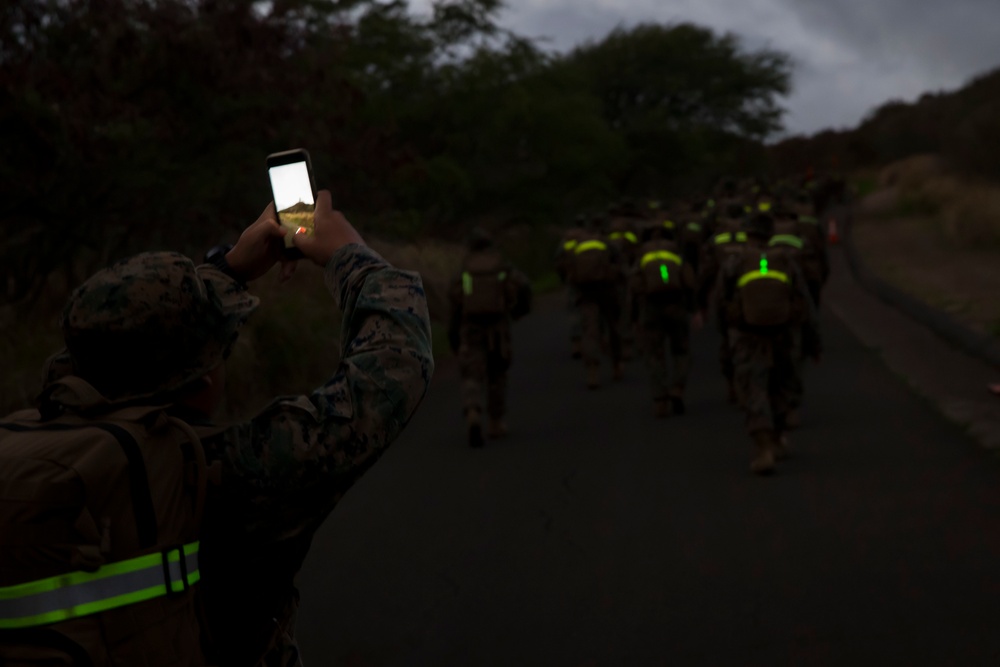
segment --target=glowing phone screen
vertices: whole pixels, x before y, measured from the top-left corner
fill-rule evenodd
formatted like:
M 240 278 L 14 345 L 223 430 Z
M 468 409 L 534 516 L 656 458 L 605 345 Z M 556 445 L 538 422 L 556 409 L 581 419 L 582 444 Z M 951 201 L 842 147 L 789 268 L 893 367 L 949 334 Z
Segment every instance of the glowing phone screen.
M 314 217 L 315 205 L 307 163 L 303 161 L 268 168 L 269 177 L 280 224 L 288 229 L 290 233 L 285 236 L 285 246 L 292 247 L 292 236 L 296 233 L 312 234 L 314 229 Z

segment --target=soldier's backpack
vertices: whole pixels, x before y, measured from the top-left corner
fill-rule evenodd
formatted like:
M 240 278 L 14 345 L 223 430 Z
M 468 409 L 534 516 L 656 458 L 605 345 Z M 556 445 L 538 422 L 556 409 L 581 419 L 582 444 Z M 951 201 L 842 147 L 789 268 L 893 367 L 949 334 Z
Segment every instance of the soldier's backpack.
M 510 267 L 497 252 L 475 252 L 469 254 L 463 265 L 462 278 L 462 314 L 476 316 L 505 314 L 513 302 L 512 288 L 509 279 Z
M 785 254 L 797 262 L 801 262 L 805 252 L 806 246 L 806 242 L 799 234 L 799 227 L 797 221 L 786 219 L 777 219 L 774 224 L 774 231 L 768 243 L 769 247 L 784 249 Z
M 747 239 L 746 233 L 742 229 L 740 221 L 730 218 L 726 218 L 719 221 L 716 227 L 715 232 L 708 242 L 714 251 L 719 264 L 724 263 L 729 256 L 741 254 Z
M 579 286 L 589 286 L 612 282 L 616 279 L 619 270 L 614 261 L 611 248 L 607 242 L 596 236 L 591 236 L 578 242 L 571 257 L 569 275 L 570 282 Z
M 206 490 L 205 456 L 198 436 L 189 425 L 167 415 L 163 407 L 109 408 L 95 389 L 72 375 L 52 385 L 50 393 L 71 394 L 81 409 L 44 414 L 34 410 L 17 411 L 0 423 L 0 665 L 142 665 L 146 667 L 204 664 L 194 590 L 200 577 L 198 562 L 199 531 Z
M 676 243 L 666 240 L 660 240 L 647 243 L 641 249 L 639 260 L 639 270 L 641 291 L 646 294 L 658 294 L 674 292 L 679 292 L 683 286 L 682 270 L 684 263 L 680 250 Z
M 792 283 L 793 275 L 792 262 L 783 251 L 763 248 L 759 249 L 745 248 L 741 256 L 737 282 L 739 307 L 742 320 L 748 325 L 770 327 L 790 324 L 793 319 L 793 305 L 794 295 Z

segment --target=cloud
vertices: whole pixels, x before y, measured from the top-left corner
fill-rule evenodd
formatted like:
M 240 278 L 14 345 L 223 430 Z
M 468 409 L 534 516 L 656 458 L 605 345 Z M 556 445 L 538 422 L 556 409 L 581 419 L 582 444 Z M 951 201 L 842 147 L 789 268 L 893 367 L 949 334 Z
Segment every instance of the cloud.
M 747 48 L 771 47 L 789 53 L 795 61 L 794 90 L 786 101 L 788 133 L 814 132 L 831 127 L 855 126 L 870 110 L 891 99 L 914 99 L 924 92 L 958 88 L 975 75 L 1000 66 L 1000 40 L 995 27 L 1000 23 L 1000 0 L 757 0 L 510 0 L 501 22 L 521 35 L 546 38 L 545 47 L 563 52 L 588 39 L 598 40 L 618 25 L 630 26 L 642 22 L 693 22 L 740 35 Z

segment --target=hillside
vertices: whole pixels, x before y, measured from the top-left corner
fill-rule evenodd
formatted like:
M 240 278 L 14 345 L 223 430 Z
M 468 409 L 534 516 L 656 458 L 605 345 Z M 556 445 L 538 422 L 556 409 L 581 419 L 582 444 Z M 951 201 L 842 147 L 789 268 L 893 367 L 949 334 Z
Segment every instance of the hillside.
M 780 170 L 800 172 L 809 167 L 849 171 L 865 167 L 879 167 L 914 156 L 926 154 L 938 155 L 953 169 L 961 174 L 1000 180 L 1000 81 L 1000 67 L 976 78 L 959 90 L 949 93 L 927 93 L 914 103 L 891 101 L 872 111 L 857 128 L 847 131 L 827 131 L 808 137 L 794 137 L 775 145 L 771 150 L 772 163 Z

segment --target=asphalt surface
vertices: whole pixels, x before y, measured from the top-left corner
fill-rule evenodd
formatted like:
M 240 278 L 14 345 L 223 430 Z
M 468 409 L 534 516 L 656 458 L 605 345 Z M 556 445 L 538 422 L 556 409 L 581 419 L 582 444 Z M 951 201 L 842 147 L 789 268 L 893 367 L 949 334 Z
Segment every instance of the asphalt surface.
M 998 665 L 1000 657 L 1000 464 L 884 367 L 876 353 L 862 346 L 830 312 L 824 312 L 825 355 L 822 365 L 808 368 L 804 427 L 793 435 L 794 458 L 767 480 L 749 474 L 750 446 L 737 411 L 726 403 L 716 361 L 717 335 L 708 327 L 692 342 L 695 364 L 684 418 L 653 419 L 643 366 L 632 361 L 624 382 L 586 391 L 582 366 L 568 357 L 568 317 L 554 297 L 515 329 L 508 439 L 472 451 L 464 444 L 457 383 L 446 367 L 403 437 L 343 500 L 317 537 L 299 582 L 303 597 L 298 632 L 307 665 Z

